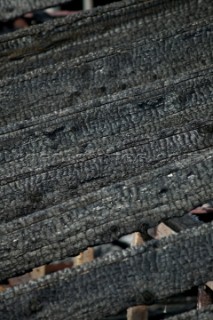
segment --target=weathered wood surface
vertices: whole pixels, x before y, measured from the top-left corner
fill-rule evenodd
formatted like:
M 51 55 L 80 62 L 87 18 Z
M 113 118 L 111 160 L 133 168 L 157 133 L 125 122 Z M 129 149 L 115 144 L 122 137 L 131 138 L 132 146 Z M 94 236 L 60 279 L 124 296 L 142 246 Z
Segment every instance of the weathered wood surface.
M 0 37 L 0 112 L 0 219 L 0 280 L 10 277 L 40 265 L 78 253 L 89 246 L 112 241 L 121 235 L 152 226 L 171 217 L 179 216 L 213 197 L 213 147 L 212 68 L 212 1 L 159 1 L 125 1 L 116 5 L 49 23 Z
M 6 21 L 21 15 L 35 10 L 42 9 L 56 5 L 59 3 L 67 2 L 67 0 L 26 0 L 28 1 L 20 0 L 1 0 L 0 3 L 0 21 Z
M 46 23 L 46 27 L 39 25 L 11 34 L 2 36 L 0 40 L 0 53 L 1 61 L 8 62 L 9 60 L 11 68 L 7 65 L 1 66 L 1 71 L 5 70 L 6 72 L 0 75 L 4 77 L 10 75 L 19 74 L 37 68 L 40 66 L 44 68 L 56 62 L 75 59 L 73 62 L 78 65 L 95 59 L 101 61 L 96 63 L 96 69 L 100 71 L 105 57 L 105 64 L 106 58 L 114 53 L 123 52 L 128 57 L 128 48 L 130 44 L 143 46 L 146 54 L 141 57 L 141 70 L 143 62 L 147 64 L 146 73 L 148 68 L 152 69 L 153 56 L 147 57 L 149 50 L 148 45 L 159 45 L 160 40 L 168 46 L 163 49 L 167 51 L 166 59 L 168 60 L 170 55 L 171 41 L 175 46 L 181 34 L 183 35 L 182 42 L 179 42 L 178 53 L 173 47 L 172 54 L 179 53 L 180 60 L 178 66 L 185 62 L 180 59 L 188 59 L 193 58 L 194 52 L 188 44 L 188 56 L 186 58 L 186 49 L 181 48 L 182 44 L 187 44 L 196 41 L 194 34 L 200 28 L 210 26 L 209 32 L 211 32 L 211 27 L 212 5 L 211 0 L 202 1 L 194 0 L 179 0 L 175 1 L 165 0 L 138 1 L 126 0 L 105 7 L 97 8 L 91 11 L 64 18 Z M 205 44 L 206 40 L 205 32 L 201 29 L 198 33 L 203 39 Z M 159 68 L 153 76 L 152 80 L 159 78 Z M 198 64 L 205 66 L 205 59 Z M 205 55 L 211 56 L 211 53 L 206 50 Z M 89 71 L 86 65 L 83 73 Z M 172 70 L 174 76 L 179 71 Z M 162 55 L 162 48 L 158 53 Z M 19 61 L 22 57 L 27 59 Z M 22 61 L 25 67 L 23 69 Z M 125 64 L 128 60 L 126 57 Z M 184 66 L 187 67 L 186 61 Z M 162 77 L 166 73 L 162 73 Z M 113 74 L 115 79 L 115 72 Z
M 176 316 L 167 318 L 167 320 L 202 320 L 212 320 L 213 316 L 213 306 L 210 306 L 210 307 L 200 310 L 195 310 L 177 315 Z
M 81 320 L 92 319 L 102 319 L 106 315 L 115 314 L 119 311 L 136 304 L 149 304 L 172 295 L 182 292 L 194 286 L 204 283 L 213 277 L 213 256 L 212 252 L 213 240 L 213 222 L 180 233 L 160 240 L 153 240 L 142 246 L 129 249 L 115 253 L 102 259 L 98 259 L 74 269 L 66 269 L 39 279 L 33 282 L 10 289 L 0 294 L 0 320 L 57 319 L 77 319 Z

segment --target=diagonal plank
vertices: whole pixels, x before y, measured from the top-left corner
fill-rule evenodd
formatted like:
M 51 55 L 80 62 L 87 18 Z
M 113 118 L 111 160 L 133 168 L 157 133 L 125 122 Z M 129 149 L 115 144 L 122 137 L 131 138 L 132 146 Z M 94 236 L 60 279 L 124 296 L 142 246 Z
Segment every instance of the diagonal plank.
M 6 21 L 13 18 L 17 17 L 25 13 L 36 10 L 41 9 L 42 9 L 56 5 L 60 3 L 67 2 L 67 0 L 29 0 L 25 1 L 21 0 L 1 0 L 0 5 L 0 21 Z
M 201 1 L 194 0 L 162 1 L 157 0 L 145 1 L 131 1 L 127 0 L 79 14 L 32 27 L 12 34 L 7 34 L 0 37 L 0 77 L 3 78 L 16 75 L 21 74 L 39 67 L 45 68 L 48 65 L 69 59 L 75 59 L 78 64 L 84 62 L 86 57 L 91 60 L 98 57 L 102 57 L 128 48 L 128 44 L 135 44 L 139 43 L 146 47 L 157 40 L 166 41 L 164 40 L 174 39 L 177 34 L 188 32 L 184 38 L 186 42 L 192 42 L 194 30 L 201 25 L 208 25 L 211 23 L 212 11 L 211 0 Z M 95 65 L 101 70 L 101 61 Z M 174 54 L 174 47 L 171 51 L 167 45 L 167 50 Z M 210 53 L 206 49 L 206 55 Z
M 182 314 L 167 318 L 167 320 L 196 320 L 211 320 L 213 316 L 213 306 L 210 306 L 201 310 L 193 310 L 189 312 L 183 313 Z
M 123 309 L 136 304 L 149 304 L 172 295 L 182 292 L 213 278 L 213 259 L 212 253 L 213 237 L 213 222 L 180 233 L 160 240 L 151 241 L 143 246 L 133 248 L 113 254 L 105 258 L 99 259 L 72 270 L 68 269 L 60 271 L 27 284 L 15 287 L 0 294 L 0 316 L 2 320 L 29 319 L 67 319 L 71 316 L 73 320 L 100 319 L 107 315 L 114 314 Z
M 92 245 L 109 242 L 124 234 L 156 225 L 161 221 L 176 216 L 180 216 L 212 198 L 213 188 L 213 151 L 212 64 L 212 8 L 209 1 L 153 1 L 126 1 L 71 18 L 63 19 L 4 36 L 0 38 L 2 77 L 0 84 L 1 110 L 0 125 L 0 253 L 0 280 L 5 279 L 49 262 L 73 255 Z M 41 50 L 36 51 L 32 45 L 38 40 L 48 44 Z M 90 36 L 94 21 L 100 27 Z M 82 55 L 78 60 L 76 53 L 82 47 Z M 11 58 L 11 50 L 19 53 Z M 75 53 L 69 52 L 77 44 Z M 61 54 L 66 53 L 61 62 Z M 20 65 L 23 71 L 19 75 Z M 105 31 L 109 26 L 111 31 Z
M 203 200 L 212 199 L 212 177 L 213 159 L 211 151 L 203 154 L 193 153 L 194 158 L 185 158 L 172 164 L 168 164 L 152 171 L 109 186 L 46 209 L 38 211 L 32 214 L 0 225 L 0 245 L 1 251 L 0 270 L 1 280 L 34 267 L 49 262 L 60 259 L 68 255 L 74 255 L 88 246 L 109 242 L 116 239 L 121 235 L 152 226 L 163 220 L 176 216 L 181 216 L 186 211 L 195 206 Z
M 0 37 L 0 268 L 0 280 L 5 280 L 44 264 L 77 254 L 87 247 L 112 241 L 127 233 L 144 230 L 170 218 L 180 216 L 212 198 L 213 182 L 212 31 L 212 18 L 213 8 L 210 0 L 149 0 L 145 1 L 128 0 L 64 19 L 56 20 L 18 32 Z M 0 320 L 75 319 L 99 319 L 138 304 L 148 304 L 210 281 L 213 275 L 212 234 L 213 224 L 209 223 L 159 241 L 152 241 L 140 248 L 133 248 L 90 263 L 72 270 L 64 270 L 29 283 L 15 287 L 0 293 Z M 10 17 L 41 6 L 40 0 L 14 7 L 13 0 L 1 3 L 3 15 L 10 4 Z M 212 310 L 185 314 L 176 319 L 194 318 L 209 320 Z M 55 1 L 42 1 L 43 8 Z

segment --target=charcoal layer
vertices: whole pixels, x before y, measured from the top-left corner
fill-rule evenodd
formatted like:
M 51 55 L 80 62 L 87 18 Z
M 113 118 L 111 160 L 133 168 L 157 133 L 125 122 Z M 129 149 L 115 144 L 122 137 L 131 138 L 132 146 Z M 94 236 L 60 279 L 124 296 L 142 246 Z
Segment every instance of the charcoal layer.
M 0 21 L 6 21 L 13 18 L 17 17 L 25 13 L 27 13 L 35 10 L 42 9 L 66 2 L 68 1 L 66 0 L 38 0 L 29 0 L 25 1 L 21 0 L 2 0 L 0 4 Z
M 212 249 L 213 241 L 213 225 L 212 223 L 188 230 L 177 235 L 169 237 L 160 241 L 152 241 L 144 247 L 128 249 L 94 261 L 72 270 L 68 269 L 45 277 L 33 282 L 10 289 L 0 294 L 0 315 L 2 320 L 29 319 L 69 319 L 70 315 L 74 319 L 103 319 L 103 316 L 114 314 L 130 306 L 137 304 L 152 304 L 163 298 L 179 293 L 212 279 L 213 261 Z M 210 319 L 204 316 L 199 319 Z
M 213 307 L 211 306 L 210 306 L 206 308 L 201 310 L 193 310 L 189 312 L 184 313 L 173 317 L 169 317 L 168 320 L 195 320 L 193 319 L 200 320 L 211 320 L 213 316 Z
M 212 7 L 208 1 L 127 1 L 62 20 L 44 24 L 44 33 L 39 25 L 0 38 L 1 54 L 0 66 L 5 71 L 0 82 L 1 111 L 0 124 L 0 210 L 1 217 L 0 232 L 1 257 L 0 266 L 0 279 L 4 279 L 39 265 L 75 254 L 88 246 L 113 241 L 121 235 L 155 225 L 161 221 L 176 216 L 180 216 L 197 206 L 212 199 L 213 160 L 212 55 Z M 76 52 L 60 57 L 76 45 L 82 49 L 81 57 L 76 58 Z M 36 51 L 32 45 L 37 41 L 42 41 L 47 44 L 44 51 Z M 92 34 L 92 24 L 98 28 Z M 19 53 L 11 58 L 11 51 Z M 26 52 L 18 51 L 25 46 Z
M 108 6 L 95 9 L 95 10 L 47 23 L 17 32 L 15 34 L 2 36 L 0 40 L 0 77 L 11 76 L 35 69 L 35 68 L 42 67 L 68 59 L 76 59 L 79 63 L 85 60 L 84 56 L 91 59 L 125 48 L 131 43 L 143 42 L 143 46 L 159 38 L 163 39 L 165 38 L 174 37 L 176 33 L 182 33 L 185 29 L 189 31 L 197 26 L 211 22 L 212 10 L 211 1 L 183 0 L 172 2 L 167 0 L 161 1 L 124 1 Z M 193 35 L 188 35 L 189 38 Z

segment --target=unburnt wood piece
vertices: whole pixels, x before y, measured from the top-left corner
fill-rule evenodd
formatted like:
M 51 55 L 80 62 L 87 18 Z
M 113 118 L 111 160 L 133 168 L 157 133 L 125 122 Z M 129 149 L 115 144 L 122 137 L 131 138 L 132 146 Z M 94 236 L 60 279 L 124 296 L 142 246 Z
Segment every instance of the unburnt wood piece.
M 13 287 L 14 286 L 15 286 L 25 283 L 29 282 L 32 278 L 31 277 L 31 273 L 25 273 L 25 274 L 18 277 L 9 278 L 8 281 L 9 285 Z
M 52 273 L 57 271 L 62 270 L 66 268 L 72 268 L 73 266 L 73 260 L 71 259 L 66 260 L 68 261 L 62 261 L 56 262 L 46 265 L 46 274 Z
M 83 10 L 88 10 L 93 8 L 93 0 L 83 0 Z
M 21 0 L 1 0 L 0 3 L 0 21 L 5 21 L 16 17 L 28 12 L 33 11 L 37 9 L 41 9 L 49 7 L 65 2 L 67 2 L 67 0 L 29 0 L 25 1 Z
M 17 277 L 9 278 L 8 281 L 9 285 L 13 287 L 21 284 L 29 282 L 31 280 L 35 280 L 40 278 L 41 277 L 45 275 L 46 271 L 46 266 L 41 266 L 36 268 L 35 268 L 31 271 L 33 272 L 29 272 Z
M 176 234 L 176 232 L 174 231 L 164 223 L 160 223 L 159 225 L 154 228 L 150 228 L 148 231 L 148 233 L 152 238 L 156 239 L 160 239 L 164 237 L 166 237 L 172 234 Z
M 143 238 L 143 237 L 140 232 L 135 232 L 133 236 L 133 239 L 131 245 L 134 246 L 139 246 L 145 244 L 145 242 Z
M 201 309 L 203 310 L 194 310 L 184 313 L 183 313 L 179 315 L 175 315 L 177 316 L 167 318 L 167 320 L 212 320 L 213 316 L 213 305 L 210 306 L 206 308 Z
M 213 291 L 213 281 L 209 281 L 205 284 Z
M 91 262 L 94 258 L 94 249 L 92 248 L 88 248 L 88 249 L 82 252 L 77 256 L 74 259 L 74 265 L 72 266 L 78 266 L 88 262 Z
M 127 310 L 127 320 L 148 320 L 148 311 L 147 306 L 134 306 L 136 307 L 132 307 Z
M 12 288 L 0 294 L 0 316 L 1 320 L 26 319 L 69 319 L 70 315 L 74 319 L 103 319 L 103 316 L 114 314 L 123 309 L 138 304 L 151 304 L 156 301 L 184 291 L 208 281 L 213 275 L 213 258 L 212 254 L 213 236 L 213 222 L 180 233 L 160 240 L 153 240 L 143 246 L 118 252 L 102 259 L 97 259 L 92 262 L 73 269 L 66 269 L 44 277 L 28 284 Z
M 43 266 L 39 266 L 39 267 L 33 269 L 31 273 L 31 278 L 34 280 L 38 279 L 42 277 L 46 274 L 46 267 L 44 264 Z

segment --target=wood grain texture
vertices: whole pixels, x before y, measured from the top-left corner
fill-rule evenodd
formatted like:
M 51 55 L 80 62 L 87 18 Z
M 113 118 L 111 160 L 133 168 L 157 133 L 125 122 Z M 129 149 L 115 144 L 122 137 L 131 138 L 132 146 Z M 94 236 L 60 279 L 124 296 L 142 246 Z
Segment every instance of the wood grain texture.
M 24 320 L 51 319 L 64 320 L 72 318 L 73 320 L 100 319 L 107 315 L 114 314 L 130 306 L 138 304 L 151 304 L 159 300 L 184 291 L 203 283 L 212 278 L 213 274 L 213 257 L 212 253 L 213 237 L 213 222 L 180 233 L 160 240 L 153 240 L 141 247 L 137 247 L 117 252 L 102 259 L 97 259 L 74 269 L 66 269 L 44 277 L 30 283 L 12 288 L 0 294 L 0 319 L 5 320 Z M 199 319 L 211 319 L 205 316 Z
M 213 147 L 212 68 L 212 1 L 181 0 L 175 1 L 137 1 L 130 0 L 71 17 L 62 19 L 0 37 L 0 100 L 0 220 L 0 280 L 11 277 L 46 263 L 77 254 L 89 246 L 110 242 L 125 234 L 155 226 L 161 221 L 177 216 L 181 216 L 195 207 L 210 200 L 213 193 Z M 42 50 L 35 50 L 34 44 L 39 46 L 45 44 Z
M 108 6 L 96 8 L 91 11 L 48 22 L 44 24 L 31 27 L 13 34 L 8 34 L 1 37 L 0 42 L 0 61 L 9 63 L 6 65 L 2 65 L 0 70 L 7 70 L 7 76 L 14 74 L 22 73 L 35 68 L 42 67 L 68 59 L 75 58 L 78 63 L 84 62 L 85 58 L 90 59 L 94 59 L 94 57 L 102 57 L 108 53 L 127 47 L 128 43 L 136 44 L 137 42 L 145 44 L 152 42 L 160 37 L 164 39 L 174 38 L 176 33 L 189 32 L 203 24 L 208 25 L 211 20 L 209 20 L 212 15 L 212 8 L 210 0 L 202 1 L 194 0 L 178 1 L 161 0 L 141 1 L 125 0 Z M 23 61 L 27 68 L 22 68 Z M 6 76 L 6 72 L 2 75 Z
M 213 191 L 213 74 L 212 55 L 213 7 L 211 0 L 126 0 L 115 4 L 63 19 L 59 19 L 0 37 L 0 258 L 0 280 L 6 280 L 45 264 L 78 254 L 88 247 L 116 240 L 122 235 L 137 231 L 141 232 L 171 218 L 180 217 L 194 208 L 212 199 Z M 141 247 L 133 248 L 98 259 L 73 269 L 66 269 L 6 290 L 1 285 L 0 300 L 0 320 L 67 320 L 102 319 L 132 306 L 152 303 L 203 284 L 213 279 L 213 222 L 189 229 L 164 239 L 151 241 Z M 23 3 L 20 7 L 14 7 L 14 1 L 1 1 L 2 12 L 11 5 L 11 9 L 6 18 L 17 15 L 40 6 L 41 1 Z M 211 320 L 212 312 L 210 308 L 177 316 L 174 320 L 189 319 Z M 42 1 L 43 8 L 54 1 Z
M 0 21 L 6 21 L 22 15 L 22 14 L 26 13 L 40 9 L 43 9 L 48 7 L 55 6 L 64 2 L 67 2 L 67 0 L 17 0 L 1 0 L 0 3 Z

